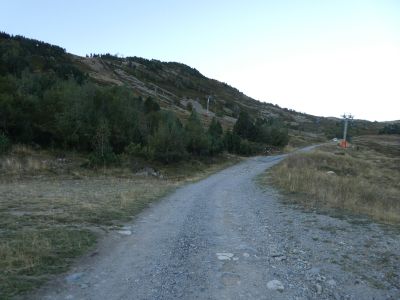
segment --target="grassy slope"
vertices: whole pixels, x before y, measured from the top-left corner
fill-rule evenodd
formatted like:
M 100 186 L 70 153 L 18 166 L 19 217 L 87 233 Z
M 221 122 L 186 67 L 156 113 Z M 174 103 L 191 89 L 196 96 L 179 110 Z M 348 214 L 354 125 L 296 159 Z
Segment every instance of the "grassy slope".
M 289 194 L 289 199 L 301 203 L 307 207 L 328 208 L 335 208 L 354 213 L 366 214 L 376 220 L 393 223 L 400 223 L 400 136 L 363 136 L 355 139 L 352 148 L 343 150 L 334 145 L 329 145 L 319 148 L 311 153 L 296 154 L 288 158 L 273 168 L 264 178 L 264 182 L 268 181 L 285 192 Z
M 101 84 L 124 84 L 130 87 L 139 95 L 145 97 L 150 96 L 159 101 L 161 107 L 176 112 L 181 119 L 187 118 L 189 113 L 182 101 L 190 99 L 199 103 L 205 109 L 207 96 L 212 94 L 213 98 L 210 107 L 211 113 L 215 113 L 224 128 L 232 128 L 239 111 L 245 109 L 254 119 L 258 117 L 269 118 L 279 118 L 284 121 L 289 128 L 295 130 L 300 134 L 311 133 L 321 136 L 328 135 L 341 131 L 341 119 L 319 117 L 294 111 L 268 103 L 258 101 L 249 97 L 227 84 L 205 77 L 198 72 L 183 64 L 144 60 L 135 61 L 130 67 L 128 59 L 116 58 L 84 58 L 75 56 L 75 62 L 95 81 Z M 349 133 L 353 135 L 366 134 L 375 134 L 384 124 L 360 120 L 355 120 Z M 203 110 L 203 115 L 202 119 L 206 124 L 208 119 Z M 157 64 L 157 69 L 151 66 L 152 62 Z
M 25 147 L 14 147 L 13 153 L 0 159 L 0 299 L 5 299 L 38 286 L 50 278 L 52 274 L 56 274 L 66 270 L 74 258 L 85 252 L 93 246 L 97 238 L 106 232 L 118 228 L 145 208 L 151 202 L 163 196 L 185 182 L 197 180 L 237 161 L 237 157 L 225 156 L 211 162 L 198 161 L 194 160 L 177 166 L 161 166 L 157 168 L 164 178 L 149 176 L 134 176 L 131 170 L 124 168 L 100 170 L 96 171 L 80 168 L 83 158 L 71 153 L 63 163 L 52 154 L 45 151 L 34 151 Z

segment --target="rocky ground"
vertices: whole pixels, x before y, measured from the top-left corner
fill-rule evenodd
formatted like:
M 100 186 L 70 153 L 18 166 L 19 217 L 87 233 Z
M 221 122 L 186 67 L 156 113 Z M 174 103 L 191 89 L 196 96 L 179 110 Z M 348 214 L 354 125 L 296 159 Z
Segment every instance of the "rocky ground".
M 302 210 L 295 206 L 283 204 L 280 194 L 270 188 L 261 189 L 254 180 L 256 176 L 280 160 L 284 156 L 252 158 L 193 184 L 183 187 L 143 212 L 136 219 L 121 230 L 112 233 L 100 243 L 96 249 L 78 262 L 71 271 L 49 284 L 36 295 L 28 295 L 28 299 L 282 299 L 400 299 L 400 233 L 396 228 L 380 225 L 358 217 L 339 218 Z

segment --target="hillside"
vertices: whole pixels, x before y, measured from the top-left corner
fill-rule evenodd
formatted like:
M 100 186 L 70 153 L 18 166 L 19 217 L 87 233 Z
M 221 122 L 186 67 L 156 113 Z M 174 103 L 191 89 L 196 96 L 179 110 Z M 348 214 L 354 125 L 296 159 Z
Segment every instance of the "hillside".
M 67 53 L 63 48 L 35 40 L 0 33 L 0 53 L 1 61 L 0 72 L 1 118 L 0 131 L 4 132 L 17 142 L 33 142 L 40 145 L 58 145 L 76 147 L 85 144 L 84 150 L 90 150 L 88 136 L 94 136 L 96 125 L 92 123 L 107 111 L 114 110 L 108 102 L 99 113 L 98 109 L 91 115 L 82 115 L 78 117 L 76 112 L 69 112 L 69 116 L 63 110 L 74 105 L 76 111 L 91 110 L 82 103 L 86 101 L 91 105 L 97 107 L 96 101 L 103 101 L 115 97 L 120 111 L 125 106 L 134 106 L 129 109 L 140 115 L 144 114 L 141 102 L 150 97 L 152 101 L 158 103 L 162 110 L 171 112 L 185 124 L 191 114 L 192 109 L 196 111 L 203 126 L 208 126 L 213 118 L 219 122 L 225 130 L 232 129 L 241 113 L 247 113 L 254 124 L 257 119 L 262 119 L 264 123 L 278 123 L 288 128 L 294 145 L 300 145 L 340 136 L 342 129 L 341 119 L 319 117 L 301 113 L 275 105 L 258 101 L 247 96 L 225 83 L 204 77 L 198 70 L 177 62 L 164 62 L 136 57 L 121 58 L 109 54 L 81 57 Z M 375 134 L 384 127 L 383 123 L 355 120 L 350 127 L 350 135 Z M 88 123 L 85 133 L 77 122 Z M 105 116 L 109 123 L 119 117 Z M 120 148 L 127 143 L 114 142 Z M 40 111 L 35 115 L 34 107 L 40 107 Z M 210 99 L 209 112 L 207 112 L 207 99 Z M 105 100 L 85 99 L 89 97 L 100 98 Z M 9 107 L 13 105 L 17 106 L 14 111 Z M 111 130 L 112 136 L 118 133 Z M 69 136 L 65 142 L 65 135 Z M 142 136 L 148 134 L 141 132 Z
M 207 116 L 206 110 L 208 97 L 211 96 L 211 102 L 209 106 L 209 116 L 216 116 L 227 128 L 231 128 L 236 121 L 240 111 L 246 111 L 254 118 L 278 118 L 284 120 L 288 127 L 293 130 L 320 134 L 333 135 L 342 126 L 340 119 L 332 117 L 328 118 L 315 116 L 298 112 L 269 103 L 261 102 L 247 96 L 235 88 L 225 83 L 205 77 L 197 70 L 183 64 L 174 62 L 162 62 L 158 60 L 149 60 L 137 57 L 120 58 L 109 54 L 86 57 L 72 56 L 79 66 L 95 81 L 100 84 L 109 84 L 126 85 L 133 89 L 137 95 L 155 97 L 163 108 L 175 110 L 184 118 L 189 115 L 187 108 L 190 103 L 202 115 Z M 353 135 L 376 133 L 383 125 L 363 120 L 355 120 L 352 127 Z

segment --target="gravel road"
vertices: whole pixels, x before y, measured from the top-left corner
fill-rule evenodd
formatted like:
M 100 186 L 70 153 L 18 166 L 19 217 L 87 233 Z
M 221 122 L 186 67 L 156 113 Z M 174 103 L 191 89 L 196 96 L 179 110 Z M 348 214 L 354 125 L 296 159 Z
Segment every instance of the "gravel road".
M 119 232 L 113 232 L 99 244 L 96 250 L 79 261 L 70 272 L 51 283 L 34 296 L 30 295 L 29 299 L 223 299 L 400 299 L 400 236 L 398 231 L 358 218 L 340 218 L 304 211 L 292 205 L 283 204 L 278 193 L 271 188 L 260 188 L 254 179 L 259 174 L 281 160 L 284 156 L 251 158 L 196 183 L 185 186 L 150 207 Z

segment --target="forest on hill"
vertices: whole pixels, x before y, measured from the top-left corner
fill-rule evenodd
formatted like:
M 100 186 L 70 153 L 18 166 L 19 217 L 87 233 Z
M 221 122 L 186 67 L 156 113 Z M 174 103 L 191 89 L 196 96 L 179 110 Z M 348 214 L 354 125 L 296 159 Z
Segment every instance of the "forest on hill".
M 118 163 L 119 154 L 123 153 L 166 163 L 175 162 L 193 157 L 204 157 L 217 155 L 224 151 L 245 155 L 262 153 L 267 146 L 282 147 L 288 143 L 288 130 L 280 118 L 256 118 L 244 110 L 238 112 L 237 121 L 231 130 L 224 130 L 217 118 L 212 118 L 207 127 L 193 108 L 185 121 L 172 110 L 160 106 L 156 98 L 137 94 L 125 85 L 101 84 L 90 77 L 85 70 L 63 48 L 32 39 L 0 33 L 0 152 L 6 153 L 15 142 L 46 148 L 72 150 L 87 153 L 91 165 Z M 192 69 L 192 74 L 202 76 L 197 70 Z M 158 68 L 156 63 L 152 68 Z

